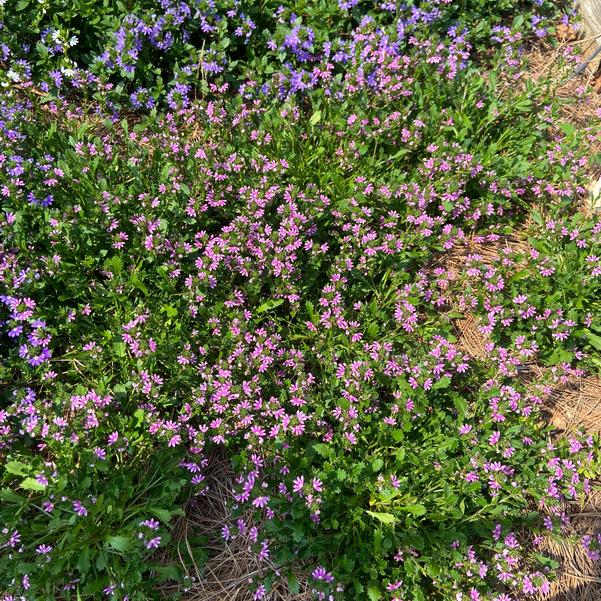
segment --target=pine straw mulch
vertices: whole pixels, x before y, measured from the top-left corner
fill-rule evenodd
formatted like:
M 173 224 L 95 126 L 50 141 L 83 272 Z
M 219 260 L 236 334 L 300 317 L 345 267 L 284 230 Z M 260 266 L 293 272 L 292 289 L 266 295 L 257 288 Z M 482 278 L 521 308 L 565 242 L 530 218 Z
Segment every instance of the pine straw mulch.
M 579 540 L 585 534 L 595 534 L 601 531 L 601 483 L 595 483 L 591 494 L 587 497 L 582 505 L 571 503 L 566 506 L 570 521 L 561 539 L 546 537 L 541 550 L 560 563 L 557 579 L 552 583 L 551 591 L 544 601 L 601 601 L 601 563 L 591 561 Z M 601 377 L 587 377 L 578 379 L 573 378 L 552 388 L 545 404 L 545 409 L 549 422 L 556 431 L 568 435 L 582 428 L 590 434 L 601 432 Z M 479 331 L 477 318 L 470 315 L 455 322 L 457 330 L 459 347 L 477 360 L 486 360 L 486 346 L 491 340 Z M 526 377 L 543 373 L 542 368 L 530 364 Z
M 570 520 L 561 539 L 545 537 L 541 551 L 560 562 L 556 580 L 552 584 L 550 594 L 543 599 L 547 601 L 601 601 L 601 563 L 592 561 L 588 556 L 580 541 L 581 537 L 587 534 L 598 534 L 601 530 L 601 483 L 596 482 L 582 505 L 574 502 L 567 504 L 565 508 Z M 557 432 L 568 435 L 582 429 L 591 434 L 601 432 L 601 378 L 595 377 L 571 378 L 567 383 L 558 385 L 552 388 L 545 404 L 545 410 L 549 422 Z M 458 346 L 475 359 L 482 361 L 487 357 L 486 346 L 491 340 L 479 331 L 477 318 L 470 315 L 455 322 L 458 336 Z M 542 374 L 541 368 L 533 364 L 528 366 L 526 378 Z
M 581 505 L 577 503 L 570 503 L 565 507 L 566 513 L 570 516 L 570 520 L 561 538 L 555 538 L 547 537 L 542 544 L 541 551 L 559 562 L 558 577 L 551 585 L 551 592 L 543 601 L 599 601 L 601 597 L 601 563 L 593 561 L 589 558 L 580 540 L 583 535 L 594 535 L 601 530 L 601 483 L 596 482 L 593 490 Z
M 581 52 L 584 61 L 589 53 L 589 49 L 594 47 L 596 41 L 592 38 L 582 39 L 574 38 L 572 33 L 560 35 L 557 36 L 555 47 L 549 42 L 542 41 L 527 49 L 524 55 L 527 66 L 526 76 L 535 83 L 543 81 L 547 82 L 557 97 L 565 101 L 561 113 L 565 120 L 582 131 L 588 131 L 591 123 L 595 120 L 596 111 L 601 107 L 601 70 L 597 69 L 593 71 L 589 66 L 580 74 L 575 73 L 578 66 L 571 60 L 566 60 L 566 56 Z M 601 139 L 597 135 L 595 140 L 591 140 L 591 153 L 601 152 Z
M 183 549 L 180 559 L 180 566 L 187 566 L 186 570 L 193 583 L 186 592 L 185 601 L 253 601 L 253 580 L 260 582 L 267 576 L 277 572 L 277 566 L 269 559 L 259 562 L 248 532 L 226 541 L 221 536 L 223 525 L 235 525 L 232 509 L 235 503 L 233 496 L 234 481 L 230 462 L 224 457 L 214 457 L 207 469 L 207 492 L 187 504 L 184 515 L 177 523 L 173 535 Z M 305 575 L 299 569 L 294 572 L 300 591 L 294 594 L 290 592 L 285 578 L 280 578 L 274 582 L 272 590 L 264 597 L 265 601 L 312 601 L 313 597 Z M 194 562 L 192 549 L 188 540 L 190 536 L 205 537 L 208 542 L 202 546 L 210 557 L 200 566 Z M 169 599 L 181 587 L 166 585 L 160 591 L 165 599 Z
M 530 246 L 526 239 L 526 233 L 531 224 L 528 219 L 521 230 L 510 234 L 499 234 L 496 240 L 482 242 L 473 234 L 454 246 L 450 250 L 438 253 L 422 271 L 429 275 L 434 275 L 437 269 L 441 269 L 445 272 L 444 277 L 453 282 L 459 279 L 464 272 L 468 261 L 475 260 L 490 267 L 497 260 L 505 256 L 525 254 L 530 250 Z
M 587 153 L 591 157 L 601 153 L 601 132 L 592 129 L 590 124 L 598 121 L 598 112 L 601 108 L 601 61 L 598 55 L 596 60 L 591 61 L 581 73 L 575 74 L 577 67 L 574 62 L 565 60 L 566 53 L 572 55 L 577 51 L 585 62 L 597 47 L 598 37 L 579 38 L 577 32 L 569 26 L 558 26 L 555 46 L 548 42 L 540 42 L 528 49 L 524 56 L 528 65 L 526 76 L 534 82 L 547 81 L 557 97 L 565 101 L 561 110 L 561 115 L 565 122 L 573 126 L 579 131 L 586 134 Z M 588 215 L 601 211 L 601 163 L 590 163 L 587 168 L 589 180 L 588 193 L 580 202 L 580 209 Z

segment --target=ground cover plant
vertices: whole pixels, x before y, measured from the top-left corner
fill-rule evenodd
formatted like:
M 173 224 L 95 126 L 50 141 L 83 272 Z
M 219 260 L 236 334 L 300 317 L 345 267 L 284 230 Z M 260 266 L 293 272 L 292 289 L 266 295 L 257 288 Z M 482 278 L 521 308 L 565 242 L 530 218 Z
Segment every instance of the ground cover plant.
M 135 108 L 151 108 L 158 102 L 167 102 L 173 110 L 197 91 L 208 93 L 208 83 L 217 79 L 233 84 L 249 79 L 264 78 L 276 72 L 294 92 L 314 88 L 316 68 L 325 63 L 338 72 L 343 72 L 359 41 L 352 34 L 362 22 L 368 21 L 393 33 L 395 47 L 404 47 L 426 24 L 430 33 L 446 35 L 448 31 L 462 32 L 479 50 L 488 47 L 491 36 L 502 32 L 506 21 L 519 15 L 520 27 L 544 37 L 557 14 L 557 3 L 541 0 L 488 2 L 484 0 L 467 0 L 455 3 L 439 1 L 367 2 L 356 0 L 333 2 L 243 2 L 239 0 L 146 0 L 129 2 L 45 0 L 6 0 L 0 7 L 0 57 L 7 69 L 7 77 L 14 82 L 26 81 L 31 77 L 42 79 L 45 90 L 60 91 L 73 82 L 79 90 L 88 83 L 102 84 L 103 93 L 96 97 L 121 104 L 125 97 Z
M 557 16 L 545 2 L 524 3 L 525 18 L 515 18 L 514 3 L 452 2 L 253 5 L 178 2 L 5 3 L 4 24 L 0 165 L 0 357 L 0 583 L 3 599 L 154 599 L 168 582 L 171 598 L 186 598 L 209 554 L 203 537 L 179 540 L 174 525 L 194 500 L 205 496 L 213 464 L 228 461 L 234 474 L 234 518 L 219 526 L 223 540 L 249 535 L 260 566 L 249 586 L 254 599 L 267 598 L 276 580 L 285 580 L 293 598 L 302 568 L 317 599 L 510 601 L 547 594 L 558 563 L 540 548 L 545 536 L 565 536 L 565 501 L 582 499 L 599 473 L 598 439 L 583 432 L 562 436 L 545 425 L 544 405 L 554 386 L 599 369 L 601 220 L 578 210 L 593 157 L 586 156 L 585 138 L 598 136 L 598 122 L 582 133 L 558 119 L 560 104 L 546 84 L 528 82 L 521 53 L 525 37 L 545 34 Z M 458 341 L 456 321 L 468 316 L 476 319 L 487 344 L 485 358 L 471 355 Z M 601 538 L 580 541 L 597 560 Z M 459 268 L 448 259 L 468 248 Z

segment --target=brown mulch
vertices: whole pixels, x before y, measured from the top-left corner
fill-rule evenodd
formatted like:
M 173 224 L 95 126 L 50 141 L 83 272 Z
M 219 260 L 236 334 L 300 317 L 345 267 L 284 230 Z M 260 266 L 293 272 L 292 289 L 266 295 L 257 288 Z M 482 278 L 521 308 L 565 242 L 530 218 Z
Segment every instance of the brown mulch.
M 591 561 L 581 543 L 581 536 L 596 534 L 601 531 L 601 482 L 593 484 L 593 491 L 582 504 L 570 503 L 565 508 L 570 520 L 561 538 L 545 537 L 541 551 L 560 562 L 556 580 L 552 582 L 550 594 L 543 601 L 601 601 L 601 563 Z M 601 378 L 597 377 L 573 378 L 564 384 L 553 387 L 545 403 L 544 410 L 548 420 L 556 432 L 569 435 L 581 429 L 592 434 L 601 432 Z M 478 330 L 478 321 L 473 315 L 455 321 L 459 347 L 475 359 L 482 361 L 486 360 L 487 354 L 485 346 L 491 340 Z M 545 370 L 534 365 L 528 371 L 541 376 Z
M 184 567 L 193 584 L 186 591 L 185 601 L 253 601 L 254 590 L 253 583 L 256 578 L 259 583 L 270 574 L 276 573 L 277 567 L 269 558 L 260 563 L 248 531 L 243 535 L 238 534 L 226 542 L 221 535 L 223 525 L 234 525 L 233 473 L 229 461 L 223 457 L 214 457 L 207 469 L 207 492 L 187 505 L 185 515 L 179 521 L 172 536 L 180 543 L 180 567 Z M 300 590 L 296 593 L 290 593 L 285 575 L 275 581 L 271 591 L 264 597 L 265 601 L 309 601 L 313 599 L 306 575 L 297 569 L 294 574 Z M 209 556 L 200 566 L 196 564 L 188 537 L 206 537 L 207 543 L 202 546 Z M 161 593 L 166 600 L 181 589 L 179 585 L 162 587 Z
M 595 562 L 589 558 L 582 544 L 581 539 L 583 535 L 593 535 L 601 531 L 601 483 L 596 482 L 593 491 L 582 504 L 574 503 L 568 504 L 565 509 L 571 519 L 560 539 L 547 537 L 543 543 L 542 551 L 559 562 L 558 577 L 551 585 L 551 592 L 543 601 L 599 601 L 601 597 L 601 562 Z
M 525 55 L 528 66 L 527 75 L 533 82 L 546 81 L 552 87 L 557 97 L 564 101 L 561 115 L 565 123 L 572 125 L 580 132 L 586 134 L 586 152 L 591 158 L 601 152 L 601 132 L 590 125 L 598 122 L 601 105 L 601 63 L 598 57 L 588 65 L 582 73 L 575 75 L 576 66 L 573 61 L 566 61 L 564 57 L 565 53 L 572 54 L 579 53 L 585 61 L 597 47 L 597 40 L 593 38 L 578 38 L 577 32 L 568 26 L 559 26 L 555 46 L 548 42 L 542 42 L 529 49 Z M 589 182 L 587 194 L 580 201 L 581 210 L 588 215 L 601 211 L 601 200 L 599 196 L 601 177 L 601 164 L 591 162 L 587 167 Z

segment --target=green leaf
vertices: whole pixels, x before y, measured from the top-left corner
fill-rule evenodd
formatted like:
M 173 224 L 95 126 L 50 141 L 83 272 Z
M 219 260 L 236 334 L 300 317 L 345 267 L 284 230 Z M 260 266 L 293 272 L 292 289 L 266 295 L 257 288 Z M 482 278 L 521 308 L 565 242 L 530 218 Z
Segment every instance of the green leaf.
M 106 538 L 106 543 L 111 547 L 116 550 L 121 552 L 125 552 L 131 549 L 133 545 L 133 541 L 130 537 L 124 536 L 110 536 Z
M 106 261 L 107 265 L 111 271 L 115 274 L 119 275 L 122 271 L 123 264 L 121 259 L 118 255 L 114 255 L 110 260 Z
M 30 467 L 26 464 L 19 461 L 10 461 L 5 465 L 5 469 L 7 473 L 20 476 L 27 476 L 30 471 Z
M 137 409 L 134 413 L 134 417 L 136 421 L 136 427 L 139 427 L 143 422 L 145 417 L 145 413 L 143 409 Z
M 305 533 L 302 524 L 296 524 L 294 525 L 293 530 L 293 541 L 297 543 L 302 542 L 305 538 Z
M 371 601 L 378 601 L 381 597 L 381 593 L 379 588 L 377 584 L 372 582 L 367 587 L 367 593 L 370 600 Z
M 154 508 L 150 508 L 150 512 L 151 512 L 156 516 L 163 522 L 168 525 L 170 521 L 172 516 L 171 512 L 167 510 L 160 508 L 152 507 Z
M 396 521 L 396 517 L 392 514 L 388 513 L 374 512 L 367 510 L 366 511 L 367 514 L 385 524 L 394 524 Z
M 160 583 L 168 580 L 177 580 L 181 579 L 182 574 L 181 569 L 178 565 L 172 564 L 173 565 L 161 566 L 152 566 L 153 571 L 157 573 L 158 578 L 157 579 Z
M 531 217 L 534 222 L 538 225 L 542 226 L 543 224 L 543 219 L 541 214 L 537 211 L 533 210 L 531 213 Z
M 288 585 L 288 589 L 291 594 L 298 594 L 300 591 L 300 584 L 298 579 L 293 573 L 289 572 L 287 578 Z
M 312 304 L 309 300 L 305 303 L 305 307 L 309 316 L 310 320 L 313 322 L 315 319 L 315 311 L 313 303 Z
M 575 133 L 576 129 L 572 124 L 568 123 L 558 123 L 559 127 L 567 136 L 571 136 Z
M 372 471 L 374 472 L 378 472 L 383 466 L 383 460 L 380 458 L 376 458 L 372 463 Z
M 316 110 L 311 116 L 309 121 L 310 125 L 315 125 L 320 122 L 321 118 L 322 115 L 320 110 Z
M 408 506 L 402 508 L 417 517 L 421 516 L 427 513 L 427 511 L 426 507 L 422 504 L 416 504 Z
M 136 272 L 135 272 L 131 274 L 130 280 L 133 286 L 141 291 L 145 296 L 149 296 L 149 292 L 148 289 L 142 281 L 141 281 Z
M 281 305 L 285 300 L 280 298 L 278 299 L 272 299 L 262 304 L 257 308 L 256 313 L 262 313 L 271 310 Z
M 432 389 L 432 390 L 443 389 L 448 387 L 451 381 L 451 379 L 450 378 L 445 376 L 433 384 Z
M 459 418 L 462 419 L 467 415 L 469 407 L 465 399 L 459 396 L 454 396 L 453 401 L 454 405 L 458 413 Z
M 80 553 L 79 558 L 77 564 L 78 569 L 81 574 L 85 574 L 89 571 L 90 565 L 90 554 L 89 547 L 85 547 Z
M 7 502 L 12 503 L 23 504 L 27 502 L 27 499 L 9 488 L 3 488 L 0 492 L 0 499 Z
M 168 318 L 174 317 L 178 315 L 178 310 L 173 307 L 169 305 L 166 305 L 161 308 L 161 312 L 167 313 L 166 314 Z
M 423 591 L 421 587 L 417 587 L 413 589 L 413 597 L 414 601 L 425 601 L 425 597 Z
M 554 350 L 548 358 L 548 362 L 553 365 L 564 362 L 571 362 L 573 358 L 573 354 L 570 352 L 565 350 L 558 346 Z
M 601 350 L 601 336 L 599 336 L 595 334 L 589 330 L 585 330 L 584 333 L 590 344 L 594 347 L 599 350 Z
M 330 446 L 326 444 L 322 443 L 318 443 L 313 445 L 314 451 L 322 457 L 327 458 L 331 456 L 332 450 Z
M 113 348 L 116 356 L 121 358 L 126 356 L 126 352 L 127 348 L 126 344 L 123 342 L 116 342 L 113 344 Z
M 96 568 L 101 571 L 105 569 L 107 565 L 105 552 L 101 549 L 100 548 L 95 564 Z
M 20 487 L 26 490 L 30 490 L 40 492 L 45 490 L 46 486 L 40 483 L 32 478 L 28 477 L 21 482 Z

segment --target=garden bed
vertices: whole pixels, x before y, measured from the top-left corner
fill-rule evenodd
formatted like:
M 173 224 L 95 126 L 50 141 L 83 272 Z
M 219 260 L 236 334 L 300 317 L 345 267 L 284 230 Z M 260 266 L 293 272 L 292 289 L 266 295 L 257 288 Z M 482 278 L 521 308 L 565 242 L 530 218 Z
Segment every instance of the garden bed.
M 444 2 L 234 3 L 224 2 L 40 3 L 7 0 L 0 7 L 0 140 L 0 499 L 0 599 L 141 601 L 147 599 L 470 601 L 570 600 L 598 596 L 599 401 L 601 390 L 601 218 L 590 192 L 599 176 L 601 112 L 594 74 L 575 75 L 580 45 L 574 14 L 550 2 Z

